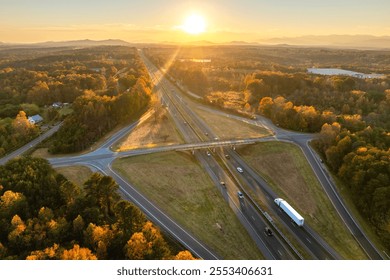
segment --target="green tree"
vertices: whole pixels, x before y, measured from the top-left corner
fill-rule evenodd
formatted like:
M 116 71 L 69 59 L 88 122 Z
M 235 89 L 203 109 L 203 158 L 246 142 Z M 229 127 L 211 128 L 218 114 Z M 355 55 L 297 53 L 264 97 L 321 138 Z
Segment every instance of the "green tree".
M 120 196 L 117 192 L 119 187 L 116 183 L 112 178 L 108 176 L 104 176 L 98 173 L 94 173 L 89 180 L 84 183 L 84 188 L 86 193 L 86 197 L 91 200 L 91 203 L 98 206 L 105 218 L 110 218 L 114 215 L 113 208 L 115 204 L 119 200 Z

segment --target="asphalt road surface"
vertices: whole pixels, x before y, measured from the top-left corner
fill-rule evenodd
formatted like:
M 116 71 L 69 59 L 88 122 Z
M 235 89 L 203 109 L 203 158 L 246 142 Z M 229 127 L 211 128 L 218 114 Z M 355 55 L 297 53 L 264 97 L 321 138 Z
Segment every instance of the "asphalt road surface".
M 229 114 L 198 104 L 194 104 L 177 90 L 175 86 L 164 78 L 162 73 L 154 69 L 157 76 L 153 77 L 157 83 L 157 93 L 162 101 L 166 104 L 176 124 L 188 143 L 181 145 L 143 149 L 117 153 L 111 151 L 110 147 L 121 138 L 131 131 L 137 125 L 151 116 L 150 110 L 138 121 L 115 134 L 99 148 L 90 153 L 73 157 L 53 158 L 48 160 L 55 166 L 81 164 L 91 166 L 113 177 L 119 184 L 123 194 L 130 200 L 139 206 L 153 221 L 169 232 L 179 240 L 197 256 L 206 259 L 218 259 L 219 257 L 178 225 L 141 195 L 127 182 L 111 169 L 110 164 L 115 158 L 170 150 L 180 150 L 213 149 L 217 147 L 265 141 L 285 141 L 294 143 L 300 146 L 322 186 L 342 219 L 352 234 L 371 259 L 384 259 L 346 208 L 326 168 L 307 143 L 317 135 L 288 131 L 275 126 L 271 121 L 260 116 L 253 120 Z M 237 199 L 236 193 L 237 189 L 236 182 L 231 181 L 226 189 L 221 189 L 222 194 L 239 218 L 265 256 L 270 259 L 291 259 L 292 255 L 278 236 L 264 236 L 264 227 L 268 224 L 251 203 L 245 199 Z M 214 140 L 215 136 L 208 126 L 190 109 L 194 106 L 201 106 L 202 110 L 206 110 L 245 122 L 264 127 L 274 132 L 274 136 L 258 139 L 249 139 L 226 141 Z M 291 228 L 291 223 L 284 213 L 279 213 L 278 216 L 283 224 L 293 233 L 314 258 L 326 259 L 331 258 L 339 258 L 338 254 L 323 241 L 320 236 L 307 226 L 303 228 Z M 244 167 L 246 184 L 254 188 L 266 189 L 271 201 L 274 195 L 260 176 L 252 171 L 237 154 L 232 154 L 233 159 Z M 216 183 L 223 177 L 228 181 L 228 174 L 221 168 L 217 162 L 201 152 L 194 152 L 196 156 Z M 0 159 L 0 164 L 5 164 L 8 160 L 21 155 L 58 131 L 60 124 L 48 131 L 16 151 Z M 275 212 L 279 211 L 271 202 L 269 208 Z M 147 65 L 150 69 L 155 66 Z M 208 138 L 204 137 L 207 132 Z

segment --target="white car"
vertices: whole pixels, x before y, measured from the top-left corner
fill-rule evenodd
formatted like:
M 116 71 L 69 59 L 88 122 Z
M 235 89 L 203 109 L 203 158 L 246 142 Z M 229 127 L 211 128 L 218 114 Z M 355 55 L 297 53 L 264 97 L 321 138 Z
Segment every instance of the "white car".
M 208 151 L 206 152 L 207 156 L 211 156 L 210 152 Z
M 243 173 L 243 169 L 241 167 L 237 167 L 237 170 L 239 173 Z

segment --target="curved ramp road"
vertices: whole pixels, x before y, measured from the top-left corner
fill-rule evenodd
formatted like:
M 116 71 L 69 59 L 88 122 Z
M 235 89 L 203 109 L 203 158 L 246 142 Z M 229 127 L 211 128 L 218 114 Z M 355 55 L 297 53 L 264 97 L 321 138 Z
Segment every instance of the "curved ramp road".
M 56 166 L 63 166 L 79 164 L 91 166 L 104 173 L 111 176 L 117 181 L 124 196 L 141 208 L 151 220 L 175 237 L 197 256 L 204 259 L 219 259 L 217 255 L 182 228 L 156 207 L 120 176 L 111 169 L 111 163 L 116 158 L 173 150 L 192 150 L 218 187 L 221 178 L 230 183 L 226 189 L 221 189 L 222 194 L 263 253 L 267 259 L 289 259 L 293 257 L 286 247 L 278 238 L 272 240 L 264 234 L 263 228 L 268 224 L 251 203 L 245 199 L 238 199 L 236 193 L 242 188 L 237 186 L 238 180 L 230 181 L 229 176 L 213 156 L 222 156 L 228 153 L 235 162 L 244 168 L 243 177 L 246 185 L 256 188 L 264 188 L 272 203 L 275 196 L 262 178 L 255 172 L 234 152 L 213 153 L 211 157 L 207 156 L 203 151 L 199 152 L 195 150 L 204 149 L 212 150 L 219 148 L 265 141 L 283 141 L 295 143 L 301 148 L 317 177 L 332 203 L 351 233 L 355 237 L 370 259 L 384 259 L 346 208 L 338 192 L 325 167 L 307 143 L 317 135 L 292 132 L 277 127 L 270 120 L 258 115 L 256 120 L 250 120 L 198 104 L 194 103 L 180 92 L 174 85 L 166 79 L 160 71 L 145 58 L 141 52 L 140 54 L 149 70 L 157 88 L 156 95 L 167 105 L 176 125 L 186 140 L 187 144 L 140 149 L 123 152 L 114 152 L 110 150 L 111 146 L 127 134 L 137 125 L 151 116 L 152 112 L 148 111 L 136 122 L 116 133 L 97 149 L 89 153 L 72 157 L 50 158 L 49 162 Z M 221 141 L 215 138 L 213 131 L 191 110 L 195 106 L 207 111 L 227 117 L 266 128 L 274 132 L 273 136 L 263 138 Z M 291 228 L 289 220 L 278 213 L 279 219 L 296 237 L 313 258 L 324 259 L 340 258 L 338 254 L 310 228 L 306 226 L 302 229 Z M 60 128 L 59 124 L 21 148 L 5 157 L 0 159 L 0 165 L 4 164 L 9 160 L 22 154 L 56 132 Z M 237 173 L 234 166 L 226 166 L 231 174 Z M 270 203 L 269 207 L 276 212 L 275 205 Z

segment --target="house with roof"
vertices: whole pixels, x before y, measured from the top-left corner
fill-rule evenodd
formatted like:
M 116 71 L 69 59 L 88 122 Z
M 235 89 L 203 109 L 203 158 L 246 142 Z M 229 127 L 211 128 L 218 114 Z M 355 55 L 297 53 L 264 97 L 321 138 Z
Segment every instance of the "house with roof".
M 56 102 L 52 104 L 52 107 L 58 109 L 58 108 L 62 108 L 63 107 L 63 103 L 61 102 Z
M 43 121 L 43 118 L 39 115 L 38 114 L 33 116 L 28 117 L 28 121 L 32 124 L 36 124 L 39 123 Z

